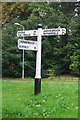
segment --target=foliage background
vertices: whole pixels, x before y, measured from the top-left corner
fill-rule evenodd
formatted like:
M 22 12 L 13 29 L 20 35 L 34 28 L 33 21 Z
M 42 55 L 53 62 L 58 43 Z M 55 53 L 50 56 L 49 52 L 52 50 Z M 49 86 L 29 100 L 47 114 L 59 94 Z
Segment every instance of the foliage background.
M 66 35 L 62 36 L 55 36 L 43 37 L 42 44 L 42 77 L 49 77 L 49 71 L 55 75 L 70 74 L 79 75 L 80 73 L 80 38 L 79 36 L 80 32 L 79 30 L 80 26 L 80 22 L 79 18 L 80 14 L 79 13 L 80 9 L 79 2 L 68 2 L 55 2 L 48 3 L 44 2 L 38 3 L 37 1 L 36 3 L 30 2 L 12 2 L 14 3 L 9 2 L 5 2 L 3 3 L 2 4 L 2 67 L 3 71 L 2 73 L 3 77 L 21 77 L 22 63 L 22 50 L 18 50 L 17 43 L 18 39 L 16 35 L 17 31 L 22 30 L 22 28 L 14 25 L 14 23 L 19 22 L 17 23 L 23 24 L 26 30 L 33 29 L 37 29 L 37 24 L 42 23 L 44 29 L 45 28 L 56 28 L 60 26 L 61 27 L 66 28 L 67 32 Z M 25 77 L 34 77 L 35 73 L 35 68 L 36 52 L 30 51 L 25 51 Z M 38 38 L 34 37 L 28 38 L 28 37 L 24 39 L 31 39 L 35 40 Z

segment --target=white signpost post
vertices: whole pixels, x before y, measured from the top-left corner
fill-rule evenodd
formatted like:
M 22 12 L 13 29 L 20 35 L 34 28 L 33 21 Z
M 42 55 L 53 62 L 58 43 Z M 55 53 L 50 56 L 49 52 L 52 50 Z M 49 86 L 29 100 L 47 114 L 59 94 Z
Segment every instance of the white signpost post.
M 35 95 L 41 92 L 41 42 L 42 36 L 46 36 L 61 35 L 65 35 L 66 33 L 66 29 L 64 28 L 60 28 L 46 29 L 42 29 L 42 25 L 40 23 L 38 26 L 38 30 L 33 30 L 19 31 L 17 32 L 17 36 L 20 37 L 24 37 L 22 36 L 26 37 L 29 36 L 27 37 L 32 36 L 37 36 L 37 41 L 24 40 L 20 39 L 18 41 L 18 48 L 21 49 L 28 50 L 32 50 L 37 52 L 36 57 L 36 67 L 35 82 L 34 93 Z

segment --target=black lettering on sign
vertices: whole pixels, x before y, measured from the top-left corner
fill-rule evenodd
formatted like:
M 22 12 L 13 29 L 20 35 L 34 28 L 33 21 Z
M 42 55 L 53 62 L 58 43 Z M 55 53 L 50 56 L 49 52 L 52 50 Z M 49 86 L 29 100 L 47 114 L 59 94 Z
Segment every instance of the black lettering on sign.
M 30 46 L 26 46 L 27 50 L 29 47 Z
M 36 31 L 35 32 L 34 30 L 33 35 L 36 35 Z
M 33 48 L 36 49 L 36 47 Z
M 20 43 L 24 43 L 31 44 L 35 44 L 35 42 L 27 41 L 25 41 L 21 40 Z

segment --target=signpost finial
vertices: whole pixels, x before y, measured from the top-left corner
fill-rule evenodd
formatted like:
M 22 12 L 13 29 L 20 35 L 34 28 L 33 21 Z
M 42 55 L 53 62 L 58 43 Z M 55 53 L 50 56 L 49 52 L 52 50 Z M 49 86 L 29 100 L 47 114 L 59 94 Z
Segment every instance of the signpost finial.
M 40 22 L 37 26 L 38 28 L 42 28 L 42 24 Z

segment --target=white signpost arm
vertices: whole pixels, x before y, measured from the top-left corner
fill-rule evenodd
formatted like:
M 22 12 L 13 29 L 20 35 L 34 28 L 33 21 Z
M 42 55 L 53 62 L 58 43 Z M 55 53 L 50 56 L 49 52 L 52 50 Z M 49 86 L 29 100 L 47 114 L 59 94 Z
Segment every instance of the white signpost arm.
M 38 28 L 38 35 L 37 39 L 38 47 L 36 58 L 36 69 L 35 82 L 35 86 L 34 93 L 37 94 L 41 92 L 41 42 L 42 36 L 41 38 L 42 28 Z

